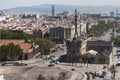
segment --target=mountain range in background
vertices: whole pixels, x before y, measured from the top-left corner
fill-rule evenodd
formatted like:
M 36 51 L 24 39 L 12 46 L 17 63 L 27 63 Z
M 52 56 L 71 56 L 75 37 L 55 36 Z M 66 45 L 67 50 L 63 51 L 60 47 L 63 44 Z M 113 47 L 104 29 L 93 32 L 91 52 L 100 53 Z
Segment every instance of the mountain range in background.
M 54 5 L 55 9 L 56 14 L 57 13 L 67 11 L 73 13 L 75 9 L 78 9 L 78 12 L 81 13 L 107 13 L 113 11 L 115 12 L 117 8 L 120 13 L 120 6 L 79 6 L 65 5 Z M 9 9 L 5 9 L 1 10 L 0 11 L 2 11 L 9 14 L 12 13 L 14 14 L 19 13 L 17 14 L 24 13 L 47 13 L 51 14 L 51 11 L 52 5 L 46 4 L 37 6 L 25 7 L 18 7 Z

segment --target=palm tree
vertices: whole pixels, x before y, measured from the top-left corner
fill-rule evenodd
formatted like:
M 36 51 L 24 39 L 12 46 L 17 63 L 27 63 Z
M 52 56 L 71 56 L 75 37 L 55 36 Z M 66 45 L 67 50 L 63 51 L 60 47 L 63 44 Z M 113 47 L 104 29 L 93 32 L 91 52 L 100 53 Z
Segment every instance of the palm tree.
M 75 62 L 77 66 L 77 62 L 78 64 L 80 61 L 82 67 L 82 55 L 78 53 L 78 54 L 75 55 Z
M 86 54 L 82 55 L 82 61 L 85 63 L 87 63 L 87 66 L 85 67 L 88 67 L 88 56 L 89 55 Z
M 74 62 L 74 54 L 67 54 L 67 60 L 70 64 L 71 62 L 73 66 Z
M 80 54 L 78 55 L 77 56 L 77 61 L 81 63 L 81 67 L 82 65 L 82 61 L 83 63 L 82 57 L 84 57 Z
M 115 75 L 117 71 L 115 65 L 113 65 L 110 67 L 110 71 L 112 75 L 112 78 L 115 79 Z
M 68 54 L 66 55 L 67 59 L 67 62 L 70 63 L 71 61 L 70 62 L 71 58 L 70 60 L 70 55 Z
M 67 62 L 72 63 L 73 66 L 75 64 L 76 66 L 78 62 L 81 62 L 82 64 L 82 55 L 79 53 L 77 53 L 73 52 L 75 53 L 67 54 Z

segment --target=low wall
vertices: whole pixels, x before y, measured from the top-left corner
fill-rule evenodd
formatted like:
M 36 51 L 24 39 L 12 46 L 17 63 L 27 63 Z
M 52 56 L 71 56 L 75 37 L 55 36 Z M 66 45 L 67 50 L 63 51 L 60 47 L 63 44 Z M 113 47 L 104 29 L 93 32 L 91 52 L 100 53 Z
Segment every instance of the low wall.
M 14 73 L 12 74 L 17 73 L 22 73 L 32 68 L 30 67 L 28 67 L 24 66 L 26 67 L 20 66 L 4 66 L 0 67 L 0 75 L 5 74 L 10 74 Z

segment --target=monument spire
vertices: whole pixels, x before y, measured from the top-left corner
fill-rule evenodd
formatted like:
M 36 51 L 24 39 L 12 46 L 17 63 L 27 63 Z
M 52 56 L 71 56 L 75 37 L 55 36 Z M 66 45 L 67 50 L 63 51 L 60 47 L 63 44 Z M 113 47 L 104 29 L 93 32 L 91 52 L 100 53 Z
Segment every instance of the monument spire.
M 77 9 L 75 9 L 75 32 L 74 37 L 78 37 L 77 26 L 77 16 L 78 18 L 77 13 Z

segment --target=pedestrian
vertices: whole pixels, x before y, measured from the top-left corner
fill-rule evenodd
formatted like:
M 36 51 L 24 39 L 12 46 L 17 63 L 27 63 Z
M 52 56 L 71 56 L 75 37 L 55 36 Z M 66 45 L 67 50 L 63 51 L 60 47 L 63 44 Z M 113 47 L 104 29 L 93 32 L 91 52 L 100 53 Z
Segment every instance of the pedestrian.
M 90 74 L 87 72 L 85 73 L 87 77 L 87 80 L 90 80 Z
M 92 79 L 95 79 L 95 74 L 91 72 L 90 74 L 92 75 Z

